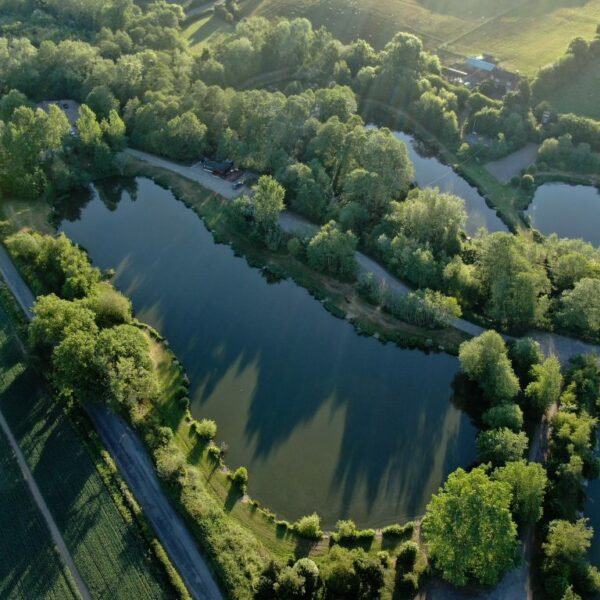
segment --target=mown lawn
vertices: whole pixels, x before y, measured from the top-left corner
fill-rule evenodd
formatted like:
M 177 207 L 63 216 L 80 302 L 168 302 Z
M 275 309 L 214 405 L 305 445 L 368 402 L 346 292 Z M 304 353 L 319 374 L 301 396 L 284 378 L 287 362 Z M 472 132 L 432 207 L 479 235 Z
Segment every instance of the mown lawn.
M 422 38 L 426 47 L 432 51 L 445 50 L 461 55 L 478 54 L 485 51 L 495 54 L 507 68 L 516 69 L 528 76 L 533 76 L 539 68 L 561 56 L 572 39 L 578 35 L 591 39 L 600 20 L 600 0 L 591 0 L 575 3 L 571 0 L 540 0 L 536 2 L 517 0 L 466 0 L 459 2 L 452 0 L 242 0 L 244 16 L 287 17 L 307 17 L 315 27 L 325 26 L 337 37 L 346 43 L 361 36 L 379 50 L 399 31 L 408 31 Z M 198 27 L 192 20 L 185 32 L 195 49 L 220 38 L 220 34 L 232 29 L 220 19 L 205 20 Z
M 0 512 L 0 597 L 26 600 L 32 598 L 43 600 L 66 600 L 80 597 L 73 589 L 69 577 L 56 550 L 44 520 L 33 501 L 26 483 L 17 464 L 9 444 L 4 435 L 0 434 Z M 2 371 L 0 379 L 6 374 Z
M 6 312 L 0 306 L 0 402 L 5 416 L 28 462 L 33 474 L 74 559 L 76 565 L 94 598 L 105 599 L 156 599 L 169 597 L 159 578 L 150 559 L 150 551 L 142 542 L 136 530 L 126 524 L 103 483 L 85 447 L 66 417 L 61 407 L 42 392 L 41 383 L 35 373 L 25 365 L 15 339 L 12 335 Z M 31 552 L 30 559 L 34 575 L 43 583 L 42 575 L 38 569 L 37 553 Z M 26 598 L 39 598 L 38 594 L 30 593 Z M 6 512 L 11 503 L 5 503 L 2 512 Z M 25 539 L 23 543 L 35 546 L 33 541 Z M 2 535 L 4 540 L 8 528 L 4 527 Z

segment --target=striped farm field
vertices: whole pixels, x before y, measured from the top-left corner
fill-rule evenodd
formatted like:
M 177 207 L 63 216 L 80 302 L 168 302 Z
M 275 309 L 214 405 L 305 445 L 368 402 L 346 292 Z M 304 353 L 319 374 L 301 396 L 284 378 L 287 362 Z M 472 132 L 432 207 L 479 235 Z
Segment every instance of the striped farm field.
M 52 600 L 68 600 L 78 598 L 71 585 L 70 579 L 55 548 L 45 523 L 33 501 L 7 440 L 0 432 L 0 504 L 2 508 L 0 515 L 0 590 L 0 598 Z
M 36 374 L 25 365 L 6 314 L 0 305 L 0 403 L 5 416 L 72 556 L 78 571 L 94 599 L 164 599 L 170 596 L 155 568 L 150 549 L 146 547 L 134 526 L 126 523 L 105 486 L 86 448 L 60 407 L 46 394 Z M 0 542 L 2 578 L 1 586 L 11 585 L 12 571 L 19 570 L 42 585 L 50 568 L 48 554 L 41 543 L 41 537 L 34 521 L 24 538 L 19 530 L 8 523 L 2 528 L 2 538 L 15 537 L 26 547 L 31 546 L 35 551 L 21 555 L 19 564 L 12 565 L 11 561 L 17 561 L 18 556 L 6 555 Z M 13 506 L 8 495 L 3 505 L 2 517 L 8 519 L 7 512 L 22 510 L 23 504 Z M 32 589 L 24 598 L 44 598 Z M 68 598 L 68 594 L 56 595 L 47 597 Z M 0 597 L 6 597 L 0 586 Z M 16 489 L 12 497 L 17 502 Z

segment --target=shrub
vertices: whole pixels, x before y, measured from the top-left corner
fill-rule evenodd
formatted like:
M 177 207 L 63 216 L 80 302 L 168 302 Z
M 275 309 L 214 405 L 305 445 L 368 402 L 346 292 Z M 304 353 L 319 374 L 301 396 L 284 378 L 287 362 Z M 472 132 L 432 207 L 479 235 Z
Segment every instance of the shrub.
M 320 516 L 316 513 L 300 518 L 294 525 L 294 528 L 297 534 L 308 539 L 320 540 L 323 534 L 323 533 L 320 527 Z
M 526 190 L 531 190 L 534 186 L 535 181 L 532 175 L 528 174 L 526 174 L 522 176 L 521 181 L 521 187 Z
M 221 451 L 217 446 L 213 445 L 209 446 L 207 451 L 210 459 L 216 462 L 220 461 L 221 457 Z
M 214 439 L 217 434 L 217 424 L 212 420 L 207 419 L 203 419 L 196 422 L 195 427 L 196 434 L 201 438 L 207 440 Z
M 335 543 L 354 541 L 365 541 L 372 540 L 375 536 L 375 529 L 369 529 L 361 530 L 357 529 L 355 523 L 351 520 L 341 520 L 336 523 L 337 532 L 332 533 L 332 539 Z
M 287 244 L 287 249 L 290 254 L 295 257 L 299 258 L 303 252 L 303 246 L 301 241 L 296 237 L 292 237 Z
M 178 386 L 173 395 L 178 400 L 185 397 L 188 397 L 188 389 L 185 385 L 182 385 Z
M 179 407 L 185 410 L 189 409 L 190 405 L 190 401 L 189 397 L 185 396 L 178 399 L 178 403 Z
M 370 273 L 361 273 L 358 278 L 357 285 L 357 290 L 359 294 L 369 302 L 376 305 L 381 302 L 381 289 L 378 281 L 373 273 L 369 272 Z
M 415 542 L 411 541 L 407 541 L 399 548 L 397 556 L 397 563 L 402 566 L 405 571 L 410 571 L 414 566 L 419 550 L 418 546 Z
M 382 529 L 382 535 L 385 537 L 394 537 L 399 538 L 404 537 L 408 538 L 412 537 L 414 530 L 415 525 L 414 522 L 409 522 L 404 525 L 394 524 L 390 525 Z
M 236 485 L 244 494 L 247 490 L 248 478 L 248 472 L 246 467 L 240 467 L 232 474 L 231 479 L 234 485 Z

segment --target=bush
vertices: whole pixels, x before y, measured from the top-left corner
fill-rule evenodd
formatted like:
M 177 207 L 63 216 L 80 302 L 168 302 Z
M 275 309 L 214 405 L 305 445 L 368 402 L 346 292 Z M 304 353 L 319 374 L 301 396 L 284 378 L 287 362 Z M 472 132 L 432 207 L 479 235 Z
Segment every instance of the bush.
M 386 527 L 382 529 L 382 533 L 383 537 L 407 538 L 411 538 L 413 534 L 415 525 L 414 522 L 409 522 L 404 525 L 394 524 Z
M 190 401 L 189 397 L 185 396 L 178 399 L 178 403 L 179 407 L 185 410 L 189 409 L 190 405 Z
M 207 419 L 202 419 L 202 420 L 195 422 L 195 431 L 197 435 L 201 438 L 206 440 L 210 440 L 215 438 L 217 434 L 217 425 L 215 421 Z
M 212 445 L 210 446 L 209 446 L 207 451 L 208 453 L 209 458 L 215 462 L 219 462 L 221 458 L 221 451 L 218 446 Z
M 535 181 L 533 176 L 529 174 L 526 174 L 522 176 L 521 181 L 521 185 L 522 189 L 529 190 L 530 190 L 534 187 Z
M 337 532 L 332 533 L 332 540 L 337 543 L 343 542 L 360 541 L 367 541 L 372 540 L 375 536 L 375 529 L 369 529 L 361 530 L 357 529 L 355 523 L 351 520 L 341 520 L 336 523 Z
M 287 249 L 290 254 L 295 257 L 298 258 L 301 256 L 304 250 L 302 243 L 297 237 L 292 237 L 287 244 Z
M 411 541 L 407 541 L 399 548 L 397 556 L 397 564 L 401 565 L 405 571 L 409 571 L 413 569 L 419 550 L 418 546 L 415 542 Z
M 249 480 L 248 473 L 246 467 L 240 467 L 231 475 L 231 479 L 234 485 L 238 487 L 244 494 L 247 490 L 248 478 Z
M 320 540 L 323 534 L 323 533 L 320 527 L 320 516 L 316 513 L 300 518 L 294 525 L 294 529 L 297 534 L 308 539 Z
M 189 391 L 187 387 L 188 386 L 181 385 L 179 386 L 178 386 L 173 395 L 177 400 L 180 400 L 181 398 L 188 397 Z
M 373 273 L 369 272 L 370 273 L 361 273 L 358 278 L 357 285 L 358 294 L 374 305 L 380 304 L 382 299 L 381 288 L 379 283 Z

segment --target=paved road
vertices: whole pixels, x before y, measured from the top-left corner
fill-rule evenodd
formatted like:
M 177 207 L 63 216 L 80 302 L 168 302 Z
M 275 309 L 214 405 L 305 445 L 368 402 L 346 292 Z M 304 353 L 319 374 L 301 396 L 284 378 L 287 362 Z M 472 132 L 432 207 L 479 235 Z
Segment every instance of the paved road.
M 103 405 L 90 405 L 86 409 L 106 447 L 115 458 L 117 465 L 151 523 L 172 560 L 177 567 L 191 595 L 199 600 L 219 600 L 223 597 L 208 565 L 183 521 L 173 508 L 161 487 L 156 475 L 154 466 L 139 438 L 121 417 L 111 412 Z
M 128 148 L 126 152 L 140 159 L 160 167 L 170 170 L 199 183 L 228 199 L 232 199 L 249 190 L 233 190 L 229 182 L 225 182 L 221 179 L 195 167 L 186 167 L 168 160 L 162 159 L 149 154 Z M 527 334 L 538 341 L 546 354 L 555 354 L 565 364 L 570 358 L 579 354 L 595 352 L 600 354 L 600 346 L 587 343 L 548 332 L 533 331 Z M 372 272 L 380 282 L 384 282 L 389 288 L 401 294 L 408 294 L 413 289 L 400 280 L 377 262 L 361 252 L 357 252 L 356 257 L 360 272 Z M 284 231 L 306 235 L 312 235 L 319 227 L 305 218 L 289 211 L 284 211 L 280 216 L 279 223 Z M 485 328 L 464 319 L 456 319 L 451 322 L 453 327 L 472 336 L 477 336 L 484 332 Z M 507 340 L 510 336 L 504 336 Z
M 91 596 L 85 584 L 76 567 L 73 559 L 59 530 L 51 514 L 23 455 L 2 413 L 0 411 L 0 427 L 4 433 L 13 451 L 20 469 L 23 477 L 29 488 L 30 492 L 37 507 L 47 525 L 54 543 L 55 544 L 62 559 L 72 575 L 80 595 L 85 600 L 91 600 Z
M 161 488 L 152 463 L 138 437 L 119 416 L 102 407 L 91 407 L 88 411 L 105 445 L 109 449 L 138 502 L 153 526 L 158 537 L 165 548 L 193 597 L 198 600 L 222 600 L 222 595 L 206 560 L 202 555 L 182 520 L 165 495 Z M 35 298 L 16 269 L 4 247 L 0 243 L 0 272 L 30 321 L 32 317 L 31 309 Z M 83 591 L 82 596 L 86 600 L 90 597 L 74 566 L 72 559 L 65 558 L 65 562 L 72 571 L 76 582 L 81 582 Z M 25 478 L 37 491 L 33 478 L 24 474 Z M 39 507 L 43 515 L 52 518 L 47 508 Z M 51 531 L 58 531 L 52 521 L 49 525 Z M 0 426 L 5 427 L 0 413 Z M 17 446 L 15 452 L 19 458 L 20 452 Z M 69 553 L 62 541 L 63 550 Z M 43 499 L 37 490 L 39 498 L 43 503 Z

